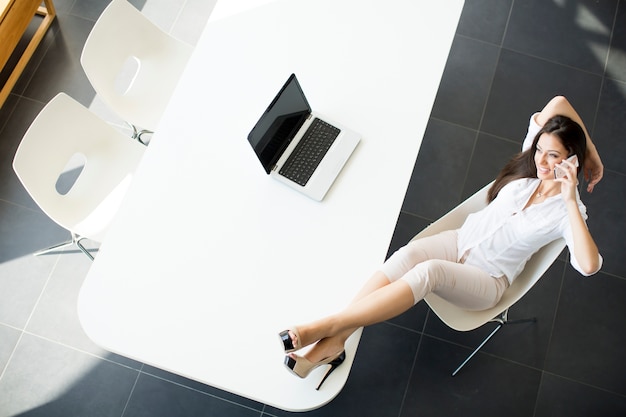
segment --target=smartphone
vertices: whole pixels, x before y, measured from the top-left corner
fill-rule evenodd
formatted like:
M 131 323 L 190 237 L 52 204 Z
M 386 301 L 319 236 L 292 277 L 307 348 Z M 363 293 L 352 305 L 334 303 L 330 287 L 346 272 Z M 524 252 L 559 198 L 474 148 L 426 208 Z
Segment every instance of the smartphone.
M 560 165 L 556 165 L 554 169 L 554 175 L 555 179 L 557 179 L 562 178 L 566 176 L 566 172 L 562 169 L 561 170 Z M 566 159 L 577 167 L 579 166 L 577 156 L 573 155 Z

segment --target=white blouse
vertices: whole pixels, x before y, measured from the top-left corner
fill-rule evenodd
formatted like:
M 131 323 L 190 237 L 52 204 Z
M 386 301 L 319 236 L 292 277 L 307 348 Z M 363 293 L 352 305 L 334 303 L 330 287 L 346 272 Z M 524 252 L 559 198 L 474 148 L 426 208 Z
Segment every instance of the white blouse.
M 566 207 L 560 194 L 548 198 L 542 203 L 523 208 L 536 190 L 540 182 L 539 178 L 525 178 L 513 181 L 502 188 L 496 199 L 481 211 L 469 215 L 458 234 L 458 260 L 466 255 L 465 263 L 479 267 L 495 277 L 506 276 L 510 283 L 519 275 L 529 258 L 543 246 L 559 238 L 564 238 L 570 252 L 570 261 L 573 267 L 583 275 L 592 275 L 583 273 L 573 253 L 573 235 Z M 529 127 L 522 149 L 528 149 L 532 144 L 534 137 L 541 128 L 535 121 L 535 114 L 530 119 Z M 583 219 L 587 219 L 586 209 L 577 191 L 576 196 L 579 209 Z M 600 256 L 600 267 L 603 258 Z

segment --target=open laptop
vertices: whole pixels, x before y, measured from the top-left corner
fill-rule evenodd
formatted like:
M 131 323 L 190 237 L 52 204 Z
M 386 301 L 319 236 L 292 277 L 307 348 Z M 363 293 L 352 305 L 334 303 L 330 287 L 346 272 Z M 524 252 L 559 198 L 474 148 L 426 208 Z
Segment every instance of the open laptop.
M 327 119 L 312 111 L 295 75 L 291 74 L 286 82 L 248 135 L 248 139 L 267 174 L 317 201 L 321 201 L 359 142 L 361 137 L 355 132 Z

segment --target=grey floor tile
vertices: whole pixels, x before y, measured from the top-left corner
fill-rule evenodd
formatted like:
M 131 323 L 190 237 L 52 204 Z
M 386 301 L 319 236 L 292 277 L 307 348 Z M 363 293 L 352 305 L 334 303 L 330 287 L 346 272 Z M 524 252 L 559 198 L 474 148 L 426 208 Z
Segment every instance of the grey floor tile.
M 454 39 L 438 91 L 431 115 L 436 118 L 441 119 L 473 129 L 479 129 L 483 112 L 498 60 L 499 50 L 496 46 L 457 35 Z
M 88 20 L 94 21 L 95 22 L 98 18 L 107 5 L 109 4 L 111 0 L 82 0 L 73 2 L 69 10 L 68 14 Z
M 548 2 L 535 0 L 514 3 L 504 44 L 506 48 L 601 75 L 604 70 L 618 0 L 600 2 L 591 0 L 584 1 Z M 540 14 L 542 19 L 536 18 Z
M 92 262 L 81 252 L 75 247 L 70 247 L 59 255 L 55 256 L 58 260 L 35 308 L 26 329 L 28 332 L 42 337 L 109 360 L 137 369 L 141 367 L 140 363 L 127 358 L 109 353 L 92 342 L 85 333 L 80 323 L 76 308 L 78 296 L 81 286 Z M 85 246 L 97 257 L 97 245 L 89 241 L 84 241 Z
M 23 199 L 14 198 L 16 193 L 26 194 L 22 186 L 17 182 L 17 178 L 12 167 L 12 162 L 16 151 L 24 135 L 32 122 L 44 106 L 42 103 L 26 99 L 18 99 L 10 95 L 6 115 L 4 106 L 2 109 L 2 118 L 6 117 L 2 126 L 2 139 L 0 143 L 0 195 L 4 200 L 11 201 L 27 205 Z M 15 186 L 19 184 L 19 188 Z
M 142 368 L 142 373 L 159 379 L 165 381 L 170 382 L 176 385 L 180 385 L 210 396 L 218 397 L 227 401 L 241 405 L 247 408 L 254 409 L 259 411 L 263 409 L 263 404 L 228 392 L 222 391 L 218 389 L 160 369 L 145 364 Z
M 214 7 L 217 0 L 187 0 L 184 5 L 170 33 L 177 38 L 192 45 L 196 44 L 203 29 Z
M 613 31 L 611 44 L 607 66 L 607 77 L 625 82 L 626 82 L 626 26 L 622 23 L 626 21 L 626 5 L 623 1 L 619 3 L 617 14 L 615 19 L 616 25 Z
M 521 142 L 526 134 L 529 119 L 531 114 L 542 109 L 549 100 L 556 95 L 565 95 L 574 106 L 586 124 L 593 127 L 602 81 L 600 76 L 573 68 L 503 49 L 501 53 L 488 101 L 481 129 L 483 132 Z
M 626 82 L 622 82 L 611 80 L 605 80 L 603 87 L 599 105 L 597 119 L 593 131 L 593 136 L 594 142 L 598 148 L 606 168 L 620 173 L 626 176 L 626 165 L 624 161 L 623 155 L 626 155 L 626 142 L 623 138 L 623 132 L 626 131 L 626 119 L 623 117 L 626 112 Z
M 56 12 L 60 14 L 66 14 L 70 11 L 72 7 L 77 1 L 75 0 L 54 0 L 54 4 Z
M 405 245 L 418 233 L 430 224 L 435 219 L 426 219 L 422 217 L 416 216 L 406 212 L 401 212 L 397 222 L 387 256 L 385 257 L 387 258 L 394 252 L 401 247 Z
M 4 136 L 4 130 L 6 125 L 10 120 L 18 100 L 18 97 L 10 93 L 6 101 L 0 109 L 0 132 L 2 132 L 2 136 Z M 2 148 L 2 154 L 0 157 L 4 158 L 6 157 L 4 149 Z
M 509 18 L 512 0 L 466 0 L 457 30 L 457 34 L 498 45 L 502 43 Z
M 166 32 L 171 33 L 171 32 L 184 4 L 185 6 L 185 0 L 170 0 L 166 1 L 160 0 L 155 1 L 148 1 L 141 9 L 142 13 L 152 22 Z
M 80 325 L 76 309 L 78 293 L 92 262 L 83 254 L 71 247 L 71 252 L 54 256 L 58 259 L 57 263 L 28 324 L 27 331 L 36 335 L 86 351 L 92 351 L 95 347 L 84 333 Z
M 386 322 L 412 331 L 422 333 L 429 314 L 432 314 L 425 302 L 420 302 L 402 314 Z
M 125 417 L 168 417 L 175 416 L 179 417 L 226 416 L 232 417 L 261 416 L 260 411 L 248 408 L 204 393 L 145 374 L 141 374 L 138 380 L 124 414 Z
M 32 417 L 38 416 L 53 417 L 83 416 L 98 417 L 117 417 L 121 415 L 137 376 L 137 371 L 124 367 L 31 335 L 25 334 L 20 341 L 0 382 L 0 416 L 22 415 Z
M 467 353 L 466 349 L 434 339 L 425 336 L 422 341 L 414 371 L 406 395 L 401 416 L 413 416 L 417 415 L 426 417 L 453 416 L 483 417 L 489 416 L 527 417 L 532 416 L 535 400 L 541 377 L 541 371 L 532 369 L 482 354 L 476 356 L 472 367 L 463 370 L 455 377 L 451 377 L 451 367 L 460 362 Z
M 543 377 L 538 397 L 536 411 L 533 417 L 586 417 L 591 416 L 614 417 L 623 417 L 626 413 L 626 397 L 614 395 L 605 391 L 546 373 Z
M 62 14 L 57 16 L 53 38 L 34 75 L 28 81 L 28 85 L 24 90 L 23 94 L 45 104 L 60 92 L 65 92 L 85 106 L 89 105 L 95 94 L 80 64 L 80 55 L 82 51 L 82 47 L 94 23 L 93 21 L 71 15 Z
M 3 373 L 22 333 L 20 330 L 0 324 L 0 376 Z
M 479 133 L 471 162 L 468 169 L 467 178 L 463 192 L 463 200 L 494 180 L 499 172 L 510 159 L 522 149 L 520 144 L 484 133 Z M 526 133 L 524 130 L 522 134 Z
M 32 254 L 37 251 L 68 240 L 70 236 L 69 232 L 59 226 L 39 210 L 30 209 L 15 205 L 15 204 L 0 200 L 0 232 L 12 236 L 12 240 L 0 240 L 0 262 L 20 258 Z
M 626 296 L 626 280 L 599 273 L 592 277 L 585 278 L 569 267 L 566 274 L 556 317 L 554 329 L 545 367 L 546 371 L 621 395 L 626 397 L 626 385 L 623 380 L 626 369 L 626 362 L 623 355 L 623 347 L 626 343 L 626 335 L 623 331 L 624 303 Z
M 56 257 L 35 257 L 30 254 L 19 257 L 3 259 L 0 263 L 0 322 L 14 327 L 22 330 L 26 325 L 52 271 L 56 261 Z
M 626 264 L 623 257 L 626 252 L 626 242 L 623 237 L 626 230 L 626 217 L 623 210 L 626 206 L 626 176 L 607 171 L 602 181 L 596 186 L 591 194 L 583 191 L 581 198 L 587 207 L 588 218 L 587 223 L 589 228 L 604 259 L 602 271 L 622 277 L 626 277 Z
M 446 122 L 431 118 L 426 130 L 403 205 L 402 211 L 430 219 L 437 219 L 458 204 L 463 190 L 464 181 L 475 144 L 476 136 L 476 131 Z

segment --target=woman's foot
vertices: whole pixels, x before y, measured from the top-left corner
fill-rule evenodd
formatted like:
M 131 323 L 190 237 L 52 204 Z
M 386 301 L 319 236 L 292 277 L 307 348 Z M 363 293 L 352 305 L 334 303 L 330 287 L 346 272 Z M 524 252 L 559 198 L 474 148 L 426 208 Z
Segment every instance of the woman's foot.
M 290 328 L 279 333 L 279 336 L 282 342 L 285 353 L 290 353 L 299 350 L 323 339 L 326 335 L 324 328 L 317 323 L 298 326 L 293 326 Z
M 330 374 L 345 361 L 346 356 L 344 350 L 341 351 L 316 362 L 312 362 L 304 357 L 293 354 L 287 355 L 284 362 L 285 365 L 292 373 L 301 378 L 306 378 L 315 368 L 325 365 L 330 365 L 330 367 L 315 390 L 319 390 L 322 385 Z
M 297 327 L 292 327 L 291 329 L 285 330 L 279 333 L 279 336 L 283 345 L 285 353 L 290 353 L 298 350 L 302 348 L 303 346 L 300 341 L 301 341 L 300 335 Z

